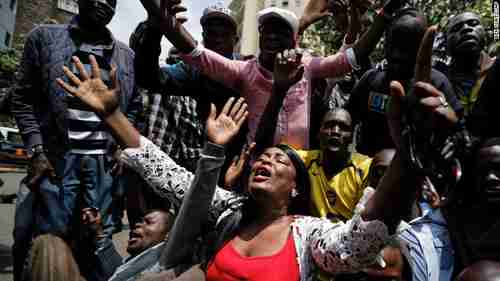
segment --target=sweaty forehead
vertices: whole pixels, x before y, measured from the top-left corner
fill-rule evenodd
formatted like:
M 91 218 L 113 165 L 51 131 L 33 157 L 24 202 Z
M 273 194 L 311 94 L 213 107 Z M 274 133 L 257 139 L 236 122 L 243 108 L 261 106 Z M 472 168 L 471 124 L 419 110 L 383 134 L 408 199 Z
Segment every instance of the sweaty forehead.
M 158 210 L 154 210 L 146 214 L 144 217 L 146 220 L 146 218 L 155 220 L 155 221 L 159 219 L 167 216 L 167 213 L 163 211 Z
M 327 113 L 325 115 L 323 119 L 323 123 L 333 121 L 341 122 L 350 124 L 352 123 L 351 118 L 351 117 L 348 111 L 343 109 L 335 109 L 337 110 L 330 111 Z
M 262 154 L 267 156 L 271 156 L 275 155 L 285 157 L 288 159 L 288 155 L 282 150 L 276 147 L 269 147 L 271 148 L 267 148 Z
M 450 19 L 449 24 L 448 22 L 447 30 L 449 30 L 454 26 L 458 24 L 469 20 L 474 19 L 480 20 L 479 16 L 471 12 L 467 12 L 460 14 Z

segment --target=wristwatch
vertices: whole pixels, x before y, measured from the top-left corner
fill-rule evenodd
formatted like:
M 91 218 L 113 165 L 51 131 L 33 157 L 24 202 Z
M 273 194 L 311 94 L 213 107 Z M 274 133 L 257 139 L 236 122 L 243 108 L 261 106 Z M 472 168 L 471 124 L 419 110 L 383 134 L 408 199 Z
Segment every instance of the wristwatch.
M 30 159 L 31 159 L 45 152 L 43 145 L 40 144 L 32 146 L 30 149 L 27 150 L 27 154 Z

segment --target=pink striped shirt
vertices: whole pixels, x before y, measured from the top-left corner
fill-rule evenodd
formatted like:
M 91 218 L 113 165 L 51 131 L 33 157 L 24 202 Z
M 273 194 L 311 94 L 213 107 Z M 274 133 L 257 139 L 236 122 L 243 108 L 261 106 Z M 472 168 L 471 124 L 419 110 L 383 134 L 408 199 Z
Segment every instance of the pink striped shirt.
M 300 149 L 309 149 L 309 127 L 311 110 L 311 79 L 316 78 L 338 77 L 350 72 L 357 65 L 352 47 L 327 57 L 313 57 L 305 53 L 302 60 L 305 70 L 302 79 L 290 88 L 279 114 L 274 140 L 275 144 L 283 142 Z M 249 132 L 247 139 L 249 143 L 254 140 L 261 117 L 272 93 L 273 78 L 272 73 L 259 64 L 257 58 L 247 61 L 238 61 L 228 59 L 199 45 L 192 53 L 182 55 L 183 60 L 187 63 L 198 69 L 206 76 L 240 92 L 247 102 L 249 114 L 248 118 Z

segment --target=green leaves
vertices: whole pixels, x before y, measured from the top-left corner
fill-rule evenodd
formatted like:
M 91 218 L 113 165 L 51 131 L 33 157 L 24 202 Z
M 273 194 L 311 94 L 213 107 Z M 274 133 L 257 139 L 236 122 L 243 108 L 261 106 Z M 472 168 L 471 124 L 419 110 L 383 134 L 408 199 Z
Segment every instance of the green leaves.
M 7 75 L 13 75 L 15 71 L 16 71 L 20 61 L 20 57 L 19 52 L 13 49 L 6 49 L 4 50 L 0 50 L 0 73 Z
M 456 15 L 465 11 L 471 11 L 477 14 L 481 17 L 482 24 L 486 30 L 488 34 L 487 42 L 486 46 L 489 46 L 493 41 L 493 31 L 492 0 L 413 0 L 416 7 L 420 9 L 427 18 L 430 26 L 436 24 L 443 30 L 450 16 Z M 302 40 L 301 47 L 312 50 L 315 54 L 323 56 L 333 54 L 341 47 L 342 43 L 343 35 L 337 31 L 332 16 L 320 21 L 307 29 L 304 33 Z M 379 44 L 371 56 L 375 62 L 380 61 L 383 57 L 383 44 Z

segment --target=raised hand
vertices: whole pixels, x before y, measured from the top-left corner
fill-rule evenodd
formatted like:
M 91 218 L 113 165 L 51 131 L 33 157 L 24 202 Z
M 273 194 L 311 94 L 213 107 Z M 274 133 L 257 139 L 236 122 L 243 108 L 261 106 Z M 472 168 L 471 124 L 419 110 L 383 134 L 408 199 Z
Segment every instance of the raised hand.
M 188 10 L 181 4 L 182 0 L 141 0 L 141 2 L 146 9 L 148 13 L 148 21 L 154 25 L 159 27 L 162 32 L 171 32 L 175 30 L 178 26 L 178 24 L 181 24 L 187 21 L 187 17 L 179 16 L 177 14 Z
M 431 80 L 432 60 L 432 51 L 434 40 L 437 30 L 437 26 L 431 26 L 426 32 L 419 48 L 417 56 L 417 62 L 415 68 L 415 80 L 417 82 L 414 88 L 414 93 L 420 101 L 420 104 L 425 111 L 432 111 L 438 113 L 434 115 L 432 124 L 436 125 L 437 129 L 441 129 L 449 127 L 456 124 L 458 122 L 458 118 L 455 113 L 448 104 L 443 93 L 442 93 L 430 84 Z
M 324 17 L 333 15 L 330 11 L 329 4 L 329 0 L 309 0 L 306 5 L 303 14 L 300 19 L 299 34 L 300 34 L 310 25 L 314 23 Z
M 351 44 L 355 42 L 359 33 L 361 30 L 361 14 L 362 14 L 361 10 L 362 8 L 365 12 L 367 10 L 363 8 L 360 5 L 359 1 L 355 0 L 351 0 L 351 3 L 349 15 L 349 26 L 346 34 L 345 41 L 347 44 Z
M 64 81 L 60 78 L 57 79 L 57 83 L 68 93 L 76 97 L 91 108 L 92 110 L 102 118 L 104 118 L 119 110 L 119 97 L 120 89 L 116 74 L 116 68 L 114 65 L 111 70 L 110 75 L 112 82 L 112 89 L 109 89 L 104 83 L 101 78 L 100 69 L 94 56 L 90 55 L 89 57 L 92 68 L 92 73 L 90 77 L 86 71 L 80 60 L 76 57 L 72 58 L 74 63 L 80 74 L 80 78 L 74 74 L 65 66 L 63 66 L 63 70 L 66 76 L 74 86 L 72 86 Z
M 232 188 L 235 184 L 243 171 L 245 166 L 249 159 L 257 143 L 254 142 L 248 146 L 243 148 L 238 158 L 239 159 L 234 159 L 226 172 L 225 177 L 224 183 L 226 188 Z
M 390 85 L 391 93 L 391 100 L 387 114 L 391 135 L 396 145 L 400 145 L 401 135 L 401 119 L 406 112 L 403 103 L 411 103 L 417 106 L 418 111 L 423 111 L 428 124 L 433 124 L 436 129 L 444 129 L 454 126 L 458 121 L 456 114 L 449 106 L 444 96 L 440 91 L 430 84 L 432 44 L 437 27 L 433 26 L 427 30 L 421 43 L 417 58 L 417 62 L 415 70 L 415 84 L 412 89 L 413 97 L 407 98 L 403 87 L 398 81 L 392 81 Z
M 48 177 L 52 184 L 57 184 L 60 179 L 58 178 L 54 169 L 44 152 L 37 155 L 31 158 L 28 167 L 27 171 L 28 176 L 27 181 L 27 187 L 33 192 L 38 191 L 41 181 L 46 177 Z
M 298 49 L 293 49 L 289 50 L 285 50 L 283 53 L 278 53 L 275 59 L 274 65 L 273 78 L 274 87 L 276 87 L 286 93 L 291 86 L 300 81 L 303 75 L 304 71 L 304 67 L 302 64 L 302 50 Z
M 95 238 L 97 238 L 97 236 L 102 236 L 104 233 L 101 218 L 101 216 L 99 212 L 96 208 L 84 208 L 81 212 L 81 221 L 88 231 L 90 231 L 94 237 Z
M 216 144 L 224 145 L 231 141 L 236 134 L 238 133 L 248 114 L 247 105 L 244 99 L 240 97 L 235 103 L 235 98 L 231 97 L 226 103 L 218 116 L 216 108 L 214 104 L 211 104 L 211 110 L 208 118 L 206 122 L 206 127 L 208 140 Z

